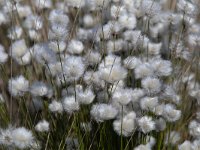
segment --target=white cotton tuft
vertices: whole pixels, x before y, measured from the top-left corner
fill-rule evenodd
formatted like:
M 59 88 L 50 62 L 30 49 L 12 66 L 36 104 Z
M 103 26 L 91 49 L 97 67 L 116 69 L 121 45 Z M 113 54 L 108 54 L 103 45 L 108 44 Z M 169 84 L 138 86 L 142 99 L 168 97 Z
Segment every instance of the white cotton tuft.
M 105 0 L 107 1 L 103 0 L 87 0 L 87 3 L 90 9 L 92 10 L 96 10 L 104 8 L 106 8 L 109 4 L 111 0 Z
M 124 41 L 121 39 L 117 39 L 113 40 L 109 40 L 107 43 L 107 49 L 108 53 L 112 53 L 122 51 L 124 47 Z
M 86 14 L 85 16 L 84 14 L 83 20 L 84 26 L 87 27 L 92 27 L 95 23 L 96 20 L 95 19 L 91 14 Z
M 108 104 L 100 103 L 102 104 L 94 104 L 91 109 L 90 113 L 93 118 L 98 122 L 103 122 L 105 120 L 110 120 L 115 118 L 118 113 L 118 110 L 114 107 L 112 105 Z
M 177 147 L 179 148 L 177 149 L 182 150 L 192 150 L 192 143 L 190 141 L 186 140 L 185 141 Z
M 8 88 L 11 95 L 16 96 L 23 96 L 25 92 L 27 92 L 29 89 L 29 81 L 24 78 L 24 76 L 20 75 L 20 76 L 13 78 L 10 79 L 8 83 Z
M 140 144 L 140 145 L 134 148 L 134 150 L 151 150 L 151 148 L 149 144 L 143 145 L 145 144 Z
M 40 44 L 35 44 L 32 48 L 32 49 L 34 53 L 34 57 L 38 63 L 43 64 L 41 65 L 46 65 L 46 63 L 55 63 L 56 61 L 56 56 L 55 52 L 50 49 L 46 43 L 42 43 Z
M 68 31 L 67 27 L 66 27 L 62 25 L 56 24 L 52 24 L 50 30 L 49 28 L 48 37 L 50 40 L 65 40 L 68 35 Z
M 27 47 L 24 39 L 22 40 L 18 40 L 13 43 L 10 48 L 10 56 L 14 58 L 17 58 L 15 57 L 19 58 L 23 56 L 26 52 L 27 51 Z
M 55 9 L 57 10 L 53 10 L 50 12 L 49 19 L 50 23 L 53 25 L 61 26 L 62 27 L 66 28 L 68 26 L 69 20 L 68 16 L 61 10 Z
M 148 93 L 152 94 L 156 94 L 160 92 L 161 90 L 161 84 L 159 80 L 159 79 L 151 77 L 146 77 L 148 78 L 144 78 L 141 82 L 142 86 Z
M 113 83 L 117 81 L 124 80 L 122 79 L 126 78 L 127 74 L 127 70 L 121 65 L 121 58 L 117 56 L 111 54 L 111 55 L 106 56 L 105 61 L 101 61 L 103 62 L 99 65 L 99 72 L 98 70 L 101 79 L 105 80 L 106 82 Z
M 23 23 L 23 26 L 28 29 L 33 29 L 37 31 L 38 30 L 42 28 L 43 26 L 43 21 L 41 17 L 36 15 L 31 15 L 27 17 Z
M 134 14 L 128 15 L 130 14 L 124 14 L 120 16 L 119 17 L 118 21 L 120 25 L 120 26 L 124 27 L 122 28 L 130 29 L 130 30 L 135 28 L 137 23 L 137 22 L 136 18 Z
M 51 87 L 50 87 L 43 82 L 36 81 L 31 85 L 30 90 L 31 94 L 34 96 L 44 96 L 51 97 L 52 95 L 52 91 Z
M 94 84 L 96 88 L 100 88 L 98 87 L 102 88 L 105 87 L 105 81 L 100 78 L 100 76 L 99 72 L 87 71 L 84 75 L 84 80 L 87 84 L 88 85 Z
M 139 58 L 132 56 L 128 56 L 123 62 L 124 66 L 129 69 L 134 69 L 138 66 L 142 64 L 141 60 Z
M 111 7 L 110 14 L 111 12 L 111 17 L 114 19 L 118 18 L 120 16 L 124 15 L 126 12 L 126 10 L 124 6 L 120 5 L 112 5 Z
M 152 67 L 154 71 L 154 74 L 157 76 L 167 76 L 171 75 L 172 71 L 172 65 L 170 61 L 166 60 L 158 59 L 154 59 L 156 60 L 151 60 L 150 64 L 152 64 Z
M 82 57 L 72 56 L 68 57 L 67 57 L 65 61 L 63 67 L 65 77 L 66 75 L 66 80 L 69 81 L 74 81 L 79 79 L 83 74 L 85 70 L 85 64 L 83 62 Z
M 74 96 L 68 96 L 64 98 L 62 102 L 64 110 L 69 113 L 71 114 L 72 113 L 79 110 L 80 109 L 79 102 L 78 103 L 77 98 L 76 100 Z
M 29 5 L 22 5 L 19 3 L 18 3 L 14 6 L 16 6 L 17 12 L 20 18 L 24 18 L 29 16 L 31 13 L 32 15 L 32 13 L 31 9 Z
M 135 112 L 129 112 L 129 113 L 122 118 L 123 119 L 115 120 L 113 123 L 113 127 L 115 131 L 115 133 L 116 131 L 118 135 L 122 135 L 121 134 L 126 137 L 131 136 L 131 134 L 135 131 L 136 127 L 136 121 L 135 123 L 136 116 Z
M 67 47 L 67 51 L 71 54 L 81 54 L 83 52 L 84 48 L 84 46 L 82 42 L 74 39 L 70 41 Z
M 16 40 L 21 38 L 23 31 L 21 27 L 20 26 L 16 26 L 12 28 L 8 31 L 8 37 L 12 40 Z
M 17 58 L 14 58 L 19 65 L 25 65 L 29 64 L 31 60 L 31 55 L 32 57 L 33 53 L 32 49 L 28 50 L 27 51 L 21 58 L 15 57 Z
M 134 72 L 135 74 L 135 78 L 137 79 L 144 78 L 150 76 L 154 75 L 153 74 L 153 69 L 151 64 L 147 63 L 142 63 L 138 65 L 137 65 Z
M 200 136 L 200 123 L 195 120 L 192 120 L 189 124 L 188 128 L 189 130 L 190 135 L 191 135 L 196 138 L 199 138 Z
M 132 98 L 132 102 L 134 103 L 139 101 L 139 99 L 143 97 L 145 95 L 145 91 L 144 90 L 139 88 L 135 88 L 132 92 L 131 94 Z
M 86 104 L 87 105 L 92 103 L 95 97 L 95 95 L 93 91 L 92 92 L 91 88 L 89 88 L 83 91 L 82 89 L 77 90 L 76 94 L 77 98 L 77 99 L 80 103 L 81 104 Z
M 35 127 L 36 131 L 41 132 L 49 131 L 49 122 L 45 121 L 47 120 L 43 120 L 39 122 L 38 123 Z
M 145 116 L 143 117 L 138 120 L 138 124 L 140 128 L 141 131 L 146 134 L 147 133 L 153 130 L 155 130 L 155 123 L 156 122 L 152 121 L 152 118 L 148 116 Z
M 34 138 L 32 132 L 23 127 L 19 127 L 21 128 L 17 128 L 12 131 L 12 138 L 15 146 L 21 149 L 27 148 L 30 147 L 34 140 Z
M 112 99 L 113 101 L 118 103 L 122 105 L 127 105 L 132 99 L 132 94 L 131 96 L 132 90 L 130 89 L 124 89 L 118 88 L 120 89 L 115 90 L 113 94 L 112 95 Z
M 85 0 L 66 0 L 66 4 L 70 7 L 81 8 L 79 7 L 84 7 L 85 3 Z
M 100 77 L 102 79 L 109 83 L 114 83 L 114 82 L 122 80 L 126 78 L 127 74 L 127 70 L 123 67 L 119 65 L 113 65 L 115 66 L 111 66 L 102 68 L 99 69 Z
M 154 111 L 154 110 L 158 104 L 158 97 L 145 97 L 141 99 L 140 102 L 140 107 L 143 109 L 141 110 L 153 111 Z
M 33 2 L 36 8 L 39 9 L 52 8 L 52 0 L 33 0 Z
M 98 52 L 91 50 L 89 50 L 85 57 L 85 61 L 90 65 L 94 65 L 98 64 L 101 60 L 101 54 Z
M 53 50 L 53 51 L 57 53 L 62 52 L 64 51 L 66 47 L 66 43 L 63 41 L 50 41 L 48 45 L 49 45 L 49 48 Z
M 56 114 L 56 112 L 61 113 L 63 112 L 63 106 L 61 102 L 54 100 L 49 104 L 49 106 L 48 107 L 51 112 L 55 112 Z
M 166 104 L 164 108 L 163 115 L 164 118 L 167 119 L 168 122 L 174 122 L 180 119 L 181 115 L 181 111 L 180 110 L 176 110 L 174 105 L 170 104 Z
M 2 145 L 9 146 L 13 145 L 13 139 L 12 134 L 13 128 L 11 127 L 6 128 L 8 129 L 0 129 L 0 144 Z

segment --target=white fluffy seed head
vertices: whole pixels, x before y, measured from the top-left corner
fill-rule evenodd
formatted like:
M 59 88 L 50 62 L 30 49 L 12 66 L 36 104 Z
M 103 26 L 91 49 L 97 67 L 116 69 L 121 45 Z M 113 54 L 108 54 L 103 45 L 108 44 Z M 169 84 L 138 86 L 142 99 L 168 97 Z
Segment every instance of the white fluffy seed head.
M 76 93 L 77 94 L 76 97 L 77 95 L 77 100 L 82 104 L 87 104 L 87 105 L 92 103 L 95 97 L 95 95 L 93 91 L 89 88 L 84 91 L 82 90 L 78 90 Z
M 36 44 L 30 49 L 32 49 L 34 53 L 34 57 L 38 63 L 43 64 L 41 65 L 45 65 L 47 63 L 55 63 L 56 61 L 56 56 L 55 52 L 51 50 L 48 46 L 48 44 L 44 43 L 40 44 Z
M 138 120 L 138 124 L 140 128 L 141 131 L 146 134 L 147 133 L 155 129 L 155 123 L 156 122 L 152 121 L 152 118 L 148 116 L 145 116 L 143 117 Z
M 150 111 L 154 111 L 154 110 L 158 104 L 158 97 L 145 97 L 141 99 L 140 102 L 140 107 L 144 110 Z
M 65 40 L 68 35 L 68 29 L 65 27 L 61 25 L 56 24 L 52 24 L 50 30 L 49 28 L 48 37 L 50 40 Z
M 100 76 L 99 72 L 87 71 L 84 75 L 84 81 L 88 84 L 86 85 L 91 85 L 92 83 L 95 87 L 96 88 L 101 88 L 105 87 L 105 81 L 100 78 Z
M 77 98 L 76 100 L 74 96 L 68 96 L 64 98 L 62 102 L 64 110 L 69 113 L 71 114 L 72 113 L 79 110 L 80 109 L 79 102 L 78 103 Z
M 49 122 L 45 121 L 47 120 L 43 120 L 39 122 L 38 123 L 35 127 L 36 131 L 40 132 L 44 132 L 49 131 Z
M 135 88 L 132 92 L 131 94 L 132 98 L 132 102 L 134 103 L 139 101 L 139 99 L 143 97 L 145 95 L 145 91 L 144 90 L 139 88 Z
M 14 128 L 10 127 L 6 129 L 1 129 L 0 132 L 0 143 L 1 145 L 10 146 L 14 144 L 13 141 L 12 133 L 13 129 Z
M 123 62 L 124 66 L 129 69 L 135 69 L 137 66 L 142 64 L 141 60 L 139 58 L 132 56 L 128 56 Z
M 181 115 L 181 111 L 180 110 L 176 110 L 174 105 L 170 104 L 166 104 L 164 108 L 163 116 L 166 120 L 167 119 L 168 122 L 174 122 L 180 119 Z
M 118 103 L 122 105 L 127 105 L 132 99 L 132 94 L 131 96 L 132 90 L 130 89 L 124 89 L 118 88 L 120 89 L 115 90 L 112 96 L 112 99 L 113 101 Z
M 137 65 L 134 72 L 135 74 L 135 78 L 137 79 L 144 78 L 148 76 L 152 76 L 153 74 L 153 70 L 152 66 L 148 63 L 143 63 L 138 65 Z
M 26 40 L 18 40 L 16 41 L 11 45 L 10 50 L 10 56 L 14 58 L 17 58 L 15 57 L 19 58 L 23 56 L 26 52 L 27 51 L 27 47 L 25 41 Z
M 126 137 L 131 136 L 134 131 L 135 131 L 136 127 L 136 121 L 135 123 L 136 116 L 135 112 L 131 111 L 133 112 L 130 112 L 122 118 L 118 120 L 115 120 L 113 123 L 113 127 L 115 131 L 115 133 L 116 131 L 118 135 L 122 135 L 121 134 Z
M 185 141 L 177 147 L 179 148 L 177 149 L 182 150 L 191 150 L 192 148 L 192 143 L 190 141 L 186 140 Z
M 124 14 L 120 16 L 119 17 L 118 21 L 120 25 L 120 26 L 124 27 L 122 28 L 130 29 L 130 30 L 135 28 L 137 23 L 137 22 L 136 18 L 134 14 L 128 15 L 129 14 Z
M 153 60 L 149 63 L 152 64 L 152 67 L 154 71 L 154 74 L 157 76 L 167 76 L 171 75 L 172 71 L 172 65 L 170 61 L 160 59 L 157 59 Z
M 199 138 L 200 136 L 200 123 L 195 120 L 192 120 L 189 124 L 188 128 L 189 130 L 190 135 L 192 135 L 194 137 Z
M 12 138 L 15 146 L 21 149 L 27 148 L 30 147 L 34 140 L 34 138 L 32 132 L 23 127 L 19 127 L 21 128 L 17 128 L 12 131 Z
M 134 148 L 134 150 L 151 150 L 151 148 L 149 144 L 143 145 L 145 144 L 140 144 L 140 145 Z
M 107 49 L 108 53 L 112 53 L 122 51 L 124 47 L 124 41 L 121 39 L 117 39 L 113 40 L 109 40 L 107 43 Z
M 26 65 L 30 63 L 31 59 L 31 57 L 33 54 L 32 50 L 31 49 L 29 50 L 20 58 L 16 57 L 15 59 L 19 65 Z
M 89 65 L 94 65 L 98 64 L 101 60 L 101 54 L 99 52 L 91 50 L 89 50 L 85 57 L 85 61 L 87 61 Z
M 32 13 L 31 9 L 29 5 L 22 5 L 19 3 L 18 3 L 14 6 L 16 6 L 17 12 L 20 18 L 24 18 L 29 16 L 31 13 L 32 15 Z
M 127 75 L 127 70 L 123 67 L 120 65 L 116 65 L 112 66 L 104 67 L 99 68 L 100 78 L 106 81 L 106 82 L 113 83 L 117 81 L 119 81 L 125 79 Z
M 66 79 L 67 81 L 71 81 L 78 80 L 83 74 L 85 70 L 85 64 L 83 62 L 82 57 L 72 56 L 68 57 L 67 57 L 64 63 L 63 69 L 64 71 L 65 76 L 66 74 Z
M 53 10 L 51 11 L 49 16 L 49 20 L 51 24 L 55 24 L 59 26 L 61 26 L 65 28 L 68 26 L 69 20 L 68 16 L 61 10 L 55 9 L 57 10 Z
M 34 1 L 35 8 L 40 9 L 51 8 L 52 6 L 52 1 L 50 0 L 34 0 L 33 3 Z
M 43 26 L 43 21 L 41 17 L 36 15 L 29 15 L 31 16 L 27 17 L 23 23 L 23 26 L 28 29 L 33 29 L 37 31 L 38 30 L 42 28 Z
M 50 41 L 48 45 L 49 45 L 49 48 L 53 50 L 53 51 L 57 53 L 62 52 L 64 51 L 66 47 L 66 43 L 63 41 Z
M 151 77 L 148 77 L 146 78 L 141 81 L 143 83 L 141 83 L 143 88 L 149 93 L 152 94 L 156 94 L 160 92 L 161 90 L 161 84 L 159 80 L 159 79 Z
M 33 96 L 47 96 L 50 90 L 50 86 L 49 88 L 44 82 L 39 82 L 37 81 L 33 83 L 30 88 L 30 91 Z
M 62 113 L 63 111 L 63 107 L 61 102 L 54 100 L 49 104 L 49 106 L 48 107 L 51 112 L 58 113 Z
M 84 14 L 83 21 L 85 27 L 92 27 L 95 23 L 95 18 L 90 14 L 86 14 L 85 16 Z
M 17 26 L 16 26 L 12 28 L 8 31 L 8 37 L 12 40 L 20 39 L 22 35 L 23 31 L 21 27 Z
M 124 6 L 118 5 L 112 5 L 111 8 L 110 12 L 111 10 L 111 17 L 115 19 L 122 15 L 126 13 L 126 10 Z
M 74 39 L 70 41 L 68 45 L 67 50 L 70 54 L 81 54 L 83 52 L 84 48 L 84 46 L 82 42 Z
M 70 7 L 81 8 L 79 7 L 84 7 L 85 3 L 85 0 L 66 0 L 66 4 Z
M 98 10 L 104 8 L 106 8 L 109 4 L 111 0 L 105 0 L 107 1 L 101 0 L 87 0 L 87 3 L 91 11 L 92 10 Z
M 105 120 L 110 120 L 115 118 L 118 113 L 118 110 L 114 107 L 112 105 L 108 104 L 100 103 L 102 104 L 94 104 L 91 109 L 90 113 L 93 118 L 98 122 L 103 122 Z
M 25 92 L 27 92 L 29 89 L 29 81 L 24 78 L 24 76 L 20 75 L 20 76 L 10 79 L 8 83 L 8 87 L 10 94 L 12 94 L 14 96 L 23 96 Z

